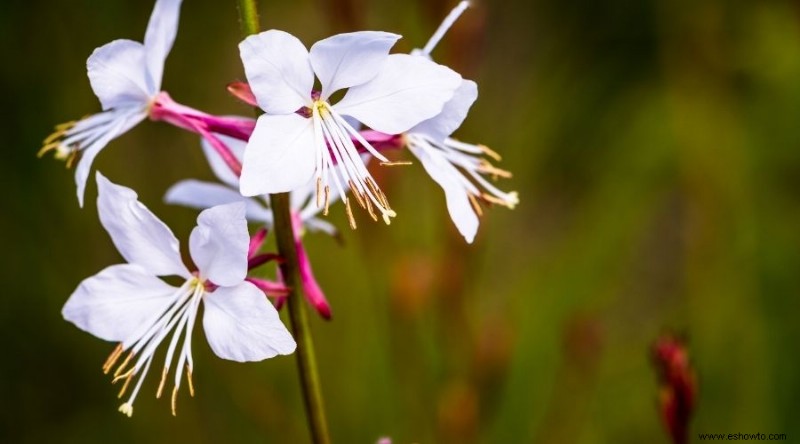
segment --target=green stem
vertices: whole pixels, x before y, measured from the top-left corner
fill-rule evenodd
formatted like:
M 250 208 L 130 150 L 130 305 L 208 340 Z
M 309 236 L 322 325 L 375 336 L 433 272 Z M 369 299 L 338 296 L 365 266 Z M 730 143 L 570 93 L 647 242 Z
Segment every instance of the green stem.
M 274 229 L 278 251 L 284 260 L 281 266 L 281 272 L 289 291 L 287 299 L 287 308 L 294 337 L 297 343 L 296 355 L 298 370 L 312 441 L 316 444 L 329 444 L 330 440 L 323 400 L 306 305 L 303 302 L 302 289 L 291 217 L 289 193 L 270 194 L 270 201 L 274 222 Z M 245 36 L 258 33 L 260 29 L 256 0 L 238 0 L 241 27 Z

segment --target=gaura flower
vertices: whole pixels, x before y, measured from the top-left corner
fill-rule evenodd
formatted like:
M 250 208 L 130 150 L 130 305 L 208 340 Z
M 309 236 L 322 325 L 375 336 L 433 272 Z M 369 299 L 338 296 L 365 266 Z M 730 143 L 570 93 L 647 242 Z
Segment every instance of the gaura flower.
M 497 168 L 481 156 L 486 155 L 499 162 L 500 156 L 485 146 L 465 143 L 449 137 L 463 122 L 471 106 L 477 98 L 477 84 L 470 80 L 463 80 L 452 97 L 445 105 L 441 113 L 415 126 L 405 134 L 405 142 L 411 152 L 419 159 L 427 173 L 444 190 L 449 214 L 460 233 L 468 243 L 472 243 L 477 231 L 482 210 L 480 201 L 501 205 L 513 209 L 518 202 L 517 192 L 503 192 L 483 177 L 484 174 L 495 177 L 511 178 L 511 173 Z M 412 54 L 429 60 L 431 52 L 447 31 L 468 6 L 468 1 L 462 1 L 446 18 L 423 49 L 415 49 Z
M 314 182 L 317 207 L 324 207 L 331 194 L 331 185 L 342 196 L 351 226 L 355 228 L 350 201 L 345 192 L 349 188 L 359 205 L 377 221 L 376 209 L 387 225 L 396 214 L 390 207 L 387 199 L 361 161 L 352 139 L 356 140 L 371 154 L 386 164 L 391 164 L 343 118 L 348 116 L 376 131 L 387 134 L 399 134 L 438 114 L 461 82 L 460 74 L 427 59 L 403 54 L 388 55 L 389 50 L 401 36 L 392 33 L 370 31 L 340 34 L 315 43 L 309 51 L 297 38 L 283 31 L 271 30 L 246 38 L 239 46 L 247 78 L 259 105 L 267 113 L 260 117 L 245 151 L 240 191 L 246 196 L 290 191 Z M 343 98 L 335 104 L 331 104 L 332 93 L 348 88 Z M 321 83 L 321 92 L 312 92 L 316 77 Z M 334 169 L 334 164 L 343 165 L 339 170 Z
M 190 395 L 195 394 L 192 380 L 193 366 L 191 347 L 192 333 L 201 302 L 204 306 L 203 323 L 206 337 L 214 353 L 221 358 L 240 362 L 255 361 L 292 353 L 296 345 L 274 308 L 256 286 L 246 281 L 249 243 L 244 205 L 240 203 L 217 206 L 202 212 L 189 239 L 190 255 L 198 270 L 191 273 L 181 260 L 178 241 L 170 229 L 139 201 L 133 190 L 112 183 L 97 172 L 99 214 L 102 225 L 127 263 L 111 266 L 82 282 L 72 294 L 62 310 L 63 317 L 83 330 L 105 340 L 119 343 L 102 367 L 105 373 L 113 373 L 113 382 L 124 381 L 119 397 L 123 397 L 131 381 L 138 375 L 138 380 L 128 400 L 120 406 L 119 411 L 131 417 L 135 399 L 150 368 L 156 351 L 172 332 L 156 396 L 161 397 L 171 365 L 175 364 L 174 386 L 172 392 L 172 413 L 175 414 L 177 396 L 185 365 Z M 177 288 L 164 282 L 159 276 L 179 276 L 186 281 Z M 176 349 L 183 334 L 182 348 Z M 125 351 L 128 355 L 116 366 Z M 177 363 L 172 362 L 177 350 Z
M 173 44 L 177 31 L 181 0 L 157 0 L 148 24 L 143 44 L 125 39 L 116 40 L 96 49 L 87 60 L 87 69 L 91 87 L 100 101 L 103 111 L 78 121 L 58 125 L 55 132 L 46 139 L 39 155 L 53 150 L 56 158 L 65 160 L 70 167 L 78 159 L 75 174 L 79 204 L 83 206 L 84 193 L 92 162 L 99 152 L 112 140 L 131 129 L 147 117 L 155 98 L 160 91 L 165 60 Z
M 212 170 L 221 183 L 214 183 L 190 179 L 181 181 L 172 186 L 165 195 L 165 202 L 199 209 L 203 209 L 234 202 L 243 202 L 246 207 L 246 216 L 249 221 L 263 224 L 268 228 L 273 228 L 273 216 L 267 201 L 263 196 L 245 197 L 239 193 L 239 179 L 229 169 L 218 154 L 207 142 L 202 140 L 203 150 Z M 308 301 L 320 315 L 327 319 L 331 319 L 331 308 L 321 288 L 315 279 L 309 258 L 302 242 L 302 238 L 305 232 L 323 232 L 333 236 L 339 235 L 336 228 L 330 223 L 317 217 L 322 209 L 316 206 L 315 197 L 316 186 L 311 182 L 304 187 L 299 188 L 290 193 L 290 203 L 300 276 L 304 292 Z M 245 150 L 246 143 L 226 136 L 219 136 L 235 156 L 241 158 Z M 341 196 L 334 190 L 329 196 L 328 204 L 334 204 Z M 279 309 L 286 298 L 279 295 L 275 302 Z M 255 283 L 262 284 L 261 280 L 251 280 Z

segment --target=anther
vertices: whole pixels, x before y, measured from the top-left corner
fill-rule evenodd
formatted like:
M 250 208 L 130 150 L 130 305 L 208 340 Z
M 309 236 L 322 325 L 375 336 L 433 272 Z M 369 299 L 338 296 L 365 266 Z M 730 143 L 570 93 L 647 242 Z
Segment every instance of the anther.
M 114 373 L 114 375 L 113 375 L 115 379 L 121 374 L 122 374 L 125 368 L 133 357 L 135 352 L 131 351 L 127 356 L 126 358 L 120 366 Z
M 499 154 L 488 147 L 484 145 L 481 144 L 477 146 L 481 151 L 498 162 L 502 160 L 502 158 Z
M 377 216 L 374 212 L 372 204 L 369 198 L 366 199 L 366 208 L 370 216 L 371 216 L 373 220 L 377 222 L 378 220 Z
M 380 162 L 381 167 L 382 166 L 406 166 L 413 165 L 413 162 L 409 161 L 388 161 L 386 162 Z
M 348 184 L 352 193 L 356 199 L 359 205 L 362 209 L 366 209 L 366 206 L 363 198 L 361 194 L 356 187 L 352 179 L 348 180 Z
M 349 222 L 351 229 L 355 230 L 357 227 L 351 208 L 349 199 L 345 199 L 346 212 Z
M 324 190 L 325 198 L 325 207 L 323 211 L 323 216 L 327 216 L 329 211 L 330 195 L 330 186 L 326 185 Z
M 317 208 L 321 208 L 322 206 L 321 197 L 322 199 L 321 192 L 322 177 L 317 177 L 316 186 L 316 204 Z
M 171 407 L 172 415 L 176 417 L 176 406 L 178 390 L 178 385 L 173 388 L 171 399 Z
M 162 376 L 157 390 L 156 397 L 159 400 L 161 396 L 165 385 L 167 373 L 168 373 L 168 367 L 164 366 L 162 373 Z
M 123 403 L 119 408 L 118 411 L 124 414 L 130 418 L 131 416 L 132 418 L 133 408 L 132 404 L 125 402 L 127 403 Z
M 483 216 L 483 211 L 474 195 L 468 193 L 468 197 L 472 206 L 474 210 L 478 216 Z
M 192 375 L 192 371 L 188 364 L 186 366 L 187 374 L 187 378 L 190 396 L 193 397 L 195 396 L 195 392 L 193 382 Z
M 102 369 L 104 374 L 108 374 L 110 370 L 114 365 L 118 359 L 121 355 L 123 351 L 122 343 L 119 343 L 114 349 L 107 359 L 103 365 Z
M 127 376 L 123 385 L 119 393 L 118 394 L 118 398 L 121 398 L 125 393 L 134 375 L 133 371 L 131 370 Z

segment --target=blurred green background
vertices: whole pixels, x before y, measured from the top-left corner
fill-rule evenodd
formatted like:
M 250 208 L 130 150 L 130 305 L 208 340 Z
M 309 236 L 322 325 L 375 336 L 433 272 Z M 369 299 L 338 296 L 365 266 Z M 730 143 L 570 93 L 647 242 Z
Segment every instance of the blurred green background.
M 442 192 L 418 166 L 376 171 L 399 216 L 390 227 L 368 223 L 361 213 L 358 231 L 344 230 L 345 247 L 323 236 L 306 237 L 316 274 L 333 305 L 334 321 L 312 320 L 333 439 L 340 443 L 371 443 L 384 434 L 398 443 L 667 443 L 656 407 L 658 388 L 648 349 L 661 332 L 672 330 L 687 334 L 699 382 L 699 400 L 692 428 L 695 433 L 783 433 L 800 440 L 800 321 L 800 123 L 800 6 L 790 1 L 563 0 L 479 2 L 454 28 L 433 56 L 479 82 L 481 95 L 458 138 L 486 144 L 505 156 L 499 166 L 515 172 L 500 188 L 518 190 L 522 202 L 516 210 L 493 209 L 484 217 L 476 244 L 466 246 L 447 218 Z M 60 308 L 80 280 L 121 259 L 96 219 L 94 183 L 87 190 L 87 208 L 78 210 L 72 174 L 62 163 L 34 155 L 55 124 L 100 110 L 86 79 L 85 60 L 94 48 L 119 37 L 142 40 L 152 1 L 30 1 L 0 3 L 4 155 L 1 164 L 3 242 L 0 389 L 0 441 L 13 443 L 170 442 L 304 442 L 308 440 L 293 356 L 245 365 L 216 359 L 197 328 L 194 348 L 196 399 L 180 394 L 177 419 L 170 416 L 168 400 L 154 400 L 157 375 L 146 382 L 131 420 L 117 412 L 116 389 L 99 369 L 112 347 L 61 320 Z M 235 2 L 184 0 L 179 36 L 166 65 L 164 87 L 178 101 L 213 113 L 249 115 L 250 110 L 227 95 L 225 84 L 243 77 L 236 46 L 240 38 Z M 112 143 L 95 164 L 110 179 L 128 186 L 185 241 L 197 213 L 161 203 L 162 193 L 178 179 L 211 177 L 195 136 L 160 123 L 146 122 Z M 423 44 L 455 1 L 340 1 L 261 1 L 262 27 L 289 30 L 308 44 L 337 31 L 378 29 L 402 33 L 401 52 Z M 331 220 L 346 228 L 343 211 L 332 211 Z

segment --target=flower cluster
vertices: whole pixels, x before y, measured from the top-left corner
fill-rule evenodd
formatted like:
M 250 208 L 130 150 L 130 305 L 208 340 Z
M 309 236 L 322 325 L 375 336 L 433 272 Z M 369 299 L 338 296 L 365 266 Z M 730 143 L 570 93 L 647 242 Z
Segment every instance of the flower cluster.
M 88 78 L 103 110 L 76 122 L 61 124 L 45 141 L 39 155 L 49 152 L 75 166 L 78 203 L 82 206 L 93 160 L 110 142 L 144 120 L 162 121 L 200 135 L 203 153 L 220 183 L 182 180 L 167 191 L 164 201 L 201 210 L 189 240 L 190 269 L 181 259 L 179 243 L 169 228 L 139 201 L 135 191 L 113 183 L 97 172 L 97 209 L 101 223 L 126 263 L 109 267 L 80 283 L 63 308 L 64 318 L 101 339 L 118 343 L 102 369 L 122 385 L 121 398 L 136 381 L 120 411 L 131 416 L 133 404 L 161 344 L 168 343 L 156 396 L 161 397 L 170 369 L 174 369 L 172 411 L 184 376 L 193 395 L 192 331 L 202 304 L 204 333 L 215 355 L 244 363 L 292 353 L 297 345 L 276 312 L 289 295 L 279 271 L 274 281 L 250 275 L 251 270 L 271 261 L 283 261 L 277 254 L 259 252 L 275 220 L 266 195 L 289 192 L 301 287 L 311 305 L 323 318 L 331 318 L 331 307 L 315 277 L 302 240 L 306 231 L 338 235 L 335 227 L 323 218 L 340 200 L 353 230 L 357 226 L 353 208 L 360 207 L 373 219 L 388 223 L 398 215 L 367 166 L 374 156 L 377 165 L 410 164 L 405 161 L 389 161 L 384 152 L 407 148 L 444 192 L 451 219 L 468 243 L 474 240 L 483 204 L 517 205 L 517 194 L 500 191 L 486 177 L 510 177 L 510 173 L 494 167 L 485 157 L 499 160 L 498 154 L 484 146 L 451 139 L 477 97 L 477 84 L 431 59 L 431 51 L 468 5 L 460 2 L 424 48 L 408 54 L 389 53 L 401 35 L 376 31 L 347 32 L 318 41 L 308 49 L 296 36 L 274 29 L 244 39 L 238 46 L 247 82 L 229 85 L 230 92 L 265 112 L 259 117 L 216 116 L 175 102 L 161 87 L 165 61 L 176 37 L 181 0 L 157 0 L 142 43 L 118 39 L 95 50 L 87 61 Z M 178 276 L 184 282 L 176 288 L 162 279 L 166 276 Z M 251 238 L 248 223 L 261 225 Z

